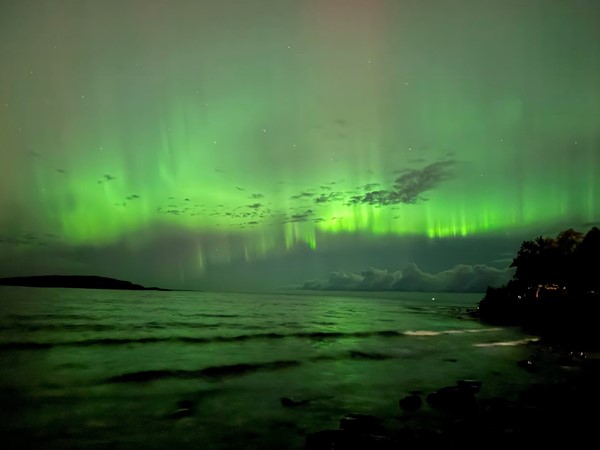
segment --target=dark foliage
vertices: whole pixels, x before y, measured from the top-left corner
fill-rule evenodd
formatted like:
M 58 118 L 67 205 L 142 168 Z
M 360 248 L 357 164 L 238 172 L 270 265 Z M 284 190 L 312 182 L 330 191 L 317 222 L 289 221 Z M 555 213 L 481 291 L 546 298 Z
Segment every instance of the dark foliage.
M 486 321 L 499 324 L 521 325 L 546 337 L 554 337 L 592 344 L 600 343 L 596 331 L 596 322 L 600 308 L 600 229 L 594 227 L 585 235 L 572 229 L 562 231 L 556 238 L 542 237 L 523 242 L 511 265 L 517 270 L 507 286 L 499 288 L 489 287 L 484 298 L 480 303 L 478 309 L 480 317 Z

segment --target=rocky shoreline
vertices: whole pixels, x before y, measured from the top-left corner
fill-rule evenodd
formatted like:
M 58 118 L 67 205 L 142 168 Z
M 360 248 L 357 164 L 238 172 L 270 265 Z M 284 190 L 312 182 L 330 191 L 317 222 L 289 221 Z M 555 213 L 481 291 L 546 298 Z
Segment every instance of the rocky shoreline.
M 532 359 L 514 362 L 527 374 L 549 369 L 557 373 L 548 383 L 533 383 L 520 392 L 514 392 L 512 396 L 480 398 L 480 389 L 486 380 L 458 380 L 454 386 L 446 386 L 429 393 L 414 391 L 399 400 L 399 415 L 394 418 L 394 426 L 389 426 L 390 421 L 370 415 L 350 413 L 340 418 L 339 429 L 322 430 L 306 436 L 305 450 L 316 450 L 397 449 L 415 445 L 423 446 L 470 447 L 488 445 L 555 444 L 559 439 L 572 445 L 590 439 L 596 439 L 596 416 L 593 411 L 600 400 L 600 385 L 598 381 L 600 373 L 600 353 L 587 353 L 551 347 L 541 343 L 532 344 Z

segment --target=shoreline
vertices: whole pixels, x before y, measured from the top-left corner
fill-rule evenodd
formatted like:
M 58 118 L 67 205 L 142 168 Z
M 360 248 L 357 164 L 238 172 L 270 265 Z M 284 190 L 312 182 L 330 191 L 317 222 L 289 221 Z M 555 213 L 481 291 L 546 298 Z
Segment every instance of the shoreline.
M 546 371 L 554 373 L 556 378 L 546 383 L 534 383 L 524 389 L 512 391 L 512 395 L 479 397 L 479 389 L 487 380 L 457 380 L 456 386 L 446 386 L 430 393 L 414 392 L 403 399 L 399 399 L 399 415 L 392 418 L 385 419 L 350 412 L 340 419 L 340 428 L 336 430 L 324 430 L 307 435 L 305 449 L 314 450 L 329 448 L 353 450 L 365 448 L 380 449 L 396 449 L 406 445 L 478 446 L 485 444 L 555 443 L 557 439 L 567 439 L 571 444 L 595 438 L 595 416 L 587 412 L 600 401 L 600 353 L 585 353 L 554 347 L 540 341 L 527 344 L 532 350 L 531 359 L 514 362 L 523 370 L 525 376 Z M 394 423 L 393 427 L 383 427 L 384 423 Z

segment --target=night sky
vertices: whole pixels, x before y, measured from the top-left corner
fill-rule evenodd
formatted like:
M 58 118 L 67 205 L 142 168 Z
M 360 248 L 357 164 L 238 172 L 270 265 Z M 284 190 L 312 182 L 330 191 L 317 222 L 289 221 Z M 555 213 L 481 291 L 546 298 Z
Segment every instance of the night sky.
M 19 0 L 0 3 L 0 276 L 43 274 L 98 274 L 156 286 L 216 289 L 261 289 L 297 286 L 378 289 L 405 277 L 405 289 L 470 289 L 508 273 L 506 269 L 522 240 L 572 227 L 583 232 L 600 221 L 600 8 L 598 0 L 359 0 L 69 1 Z

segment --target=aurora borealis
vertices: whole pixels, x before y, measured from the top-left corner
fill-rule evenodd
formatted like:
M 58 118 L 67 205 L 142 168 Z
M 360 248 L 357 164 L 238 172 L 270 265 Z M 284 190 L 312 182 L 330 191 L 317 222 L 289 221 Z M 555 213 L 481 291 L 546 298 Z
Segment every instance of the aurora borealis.
M 259 273 L 274 286 L 337 270 L 354 270 L 371 265 L 396 268 L 413 261 L 429 270 L 445 270 L 459 263 L 489 264 L 515 249 L 520 239 L 571 227 L 584 230 L 600 220 L 600 5 L 596 0 L 443 1 L 389 0 L 125 1 L 4 1 L 0 7 L 0 275 L 25 275 L 33 273 L 97 273 L 152 284 L 223 287 L 233 272 L 243 273 L 242 287 Z

